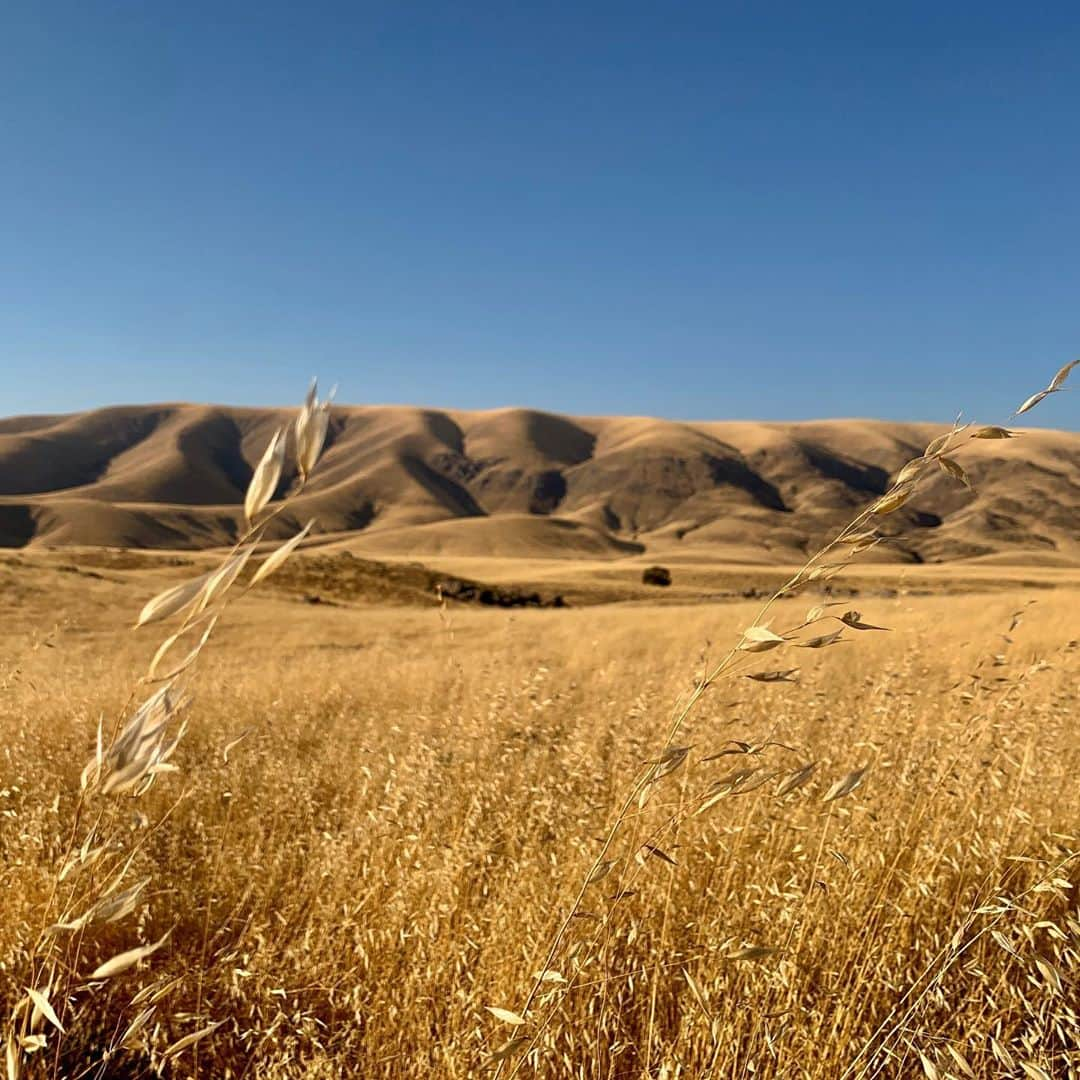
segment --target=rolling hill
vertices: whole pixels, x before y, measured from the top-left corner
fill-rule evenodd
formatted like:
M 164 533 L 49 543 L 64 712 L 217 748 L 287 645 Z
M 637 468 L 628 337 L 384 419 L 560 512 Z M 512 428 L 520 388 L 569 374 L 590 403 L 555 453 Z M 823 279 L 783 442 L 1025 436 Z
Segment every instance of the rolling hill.
M 943 428 L 933 424 L 846 420 L 796 423 L 676 422 L 647 418 L 583 418 L 512 409 L 481 412 L 361 406 L 334 409 L 325 456 L 311 483 L 279 523 L 283 533 L 314 516 L 321 539 L 364 554 L 525 556 L 613 559 L 640 552 L 787 562 L 810 550 L 887 486 L 891 475 Z M 91 545 L 190 550 L 229 543 L 237 534 L 244 491 L 254 465 L 275 428 L 293 418 L 289 410 L 163 404 L 0 420 L 0 547 Z M 1016 440 L 979 442 L 963 453 L 976 495 L 941 476 L 896 516 L 904 536 L 879 556 L 908 561 L 971 559 L 1052 565 L 1080 565 L 1080 434 L 1032 429 Z

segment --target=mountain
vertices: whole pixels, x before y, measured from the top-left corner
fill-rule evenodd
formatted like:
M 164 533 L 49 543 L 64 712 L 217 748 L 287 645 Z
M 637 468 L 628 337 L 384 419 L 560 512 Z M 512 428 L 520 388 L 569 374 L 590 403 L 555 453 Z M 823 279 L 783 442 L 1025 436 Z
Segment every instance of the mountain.
M 615 558 L 638 551 L 789 562 L 812 549 L 888 486 L 890 476 L 944 429 L 934 424 L 847 420 L 796 423 L 678 422 L 636 417 L 573 417 L 520 409 L 472 412 L 404 407 L 335 407 L 324 457 L 310 484 L 276 525 L 283 534 L 314 516 L 318 532 L 357 552 Z M 237 535 L 246 483 L 272 432 L 296 414 L 287 410 L 165 404 L 0 420 L 0 546 L 85 545 L 187 549 L 227 544 Z M 976 494 L 941 474 L 917 498 L 886 520 L 886 529 L 903 533 L 883 556 L 912 562 L 976 558 L 1022 563 L 1080 565 L 1080 434 L 1028 429 L 1017 440 L 979 441 L 961 453 Z

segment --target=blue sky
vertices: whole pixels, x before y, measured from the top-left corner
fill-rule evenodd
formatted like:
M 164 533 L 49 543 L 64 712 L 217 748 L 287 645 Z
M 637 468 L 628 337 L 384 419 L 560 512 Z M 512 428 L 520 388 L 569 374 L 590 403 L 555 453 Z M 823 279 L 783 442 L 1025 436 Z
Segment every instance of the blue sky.
M 0 414 L 71 410 L 121 401 L 178 400 L 284 404 L 300 397 L 312 372 L 340 385 L 341 400 L 709 418 L 855 416 L 946 420 L 959 410 L 996 421 L 1080 349 L 1080 6 L 1073 3 L 634 3 L 144 3 L 19 2 L 3 5 L 0 40 Z M 1057 394 L 1028 419 L 1054 427 L 1079 427 L 1080 394 Z

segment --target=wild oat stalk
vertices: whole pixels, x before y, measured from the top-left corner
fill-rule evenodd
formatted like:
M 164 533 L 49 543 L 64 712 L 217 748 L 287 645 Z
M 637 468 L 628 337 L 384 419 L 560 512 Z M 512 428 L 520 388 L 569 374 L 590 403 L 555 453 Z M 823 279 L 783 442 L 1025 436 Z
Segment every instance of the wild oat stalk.
M 168 943 L 171 930 L 150 942 L 134 944 L 88 969 L 83 958 L 96 929 L 125 920 L 143 906 L 153 879 L 151 874 L 131 882 L 133 865 L 150 837 L 162 828 L 185 795 L 178 796 L 159 821 L 145 829 L 140 840 L 128 843 L 122 821 L 162 775 L 180 772 L 173 758 L 188 728 L 182 714 L 190 703 L 189 687 L 196 665 L 227 606 L 279 569 L 311 529 L 313 522 L 269 553 L 242 589 L 236 581 L 266 537 L 269 524 L 302 492 L 321 455 L 328 429 L 330 400 L 319 401 L 314 381 L 292 428 L 297 480 L 276 507 L 267 510 L 283 476 L 289 439 L 288 428 L 277 429 L 253 472 L 244 500 L 245 530 L 214 570 L 155 595 L 139 612 L 136 628 L 179 617 L 179 625 L 158 647 L 139 686 L 153 689 L 139 706 L 126 716 L 138 687 L 108 733 L 99 720 L 95 753 L 83 769 L 71 829 L 41 913 L 41 931 L 31 946 L 24 996 L 19 999 L 7 1023 L 5 1045 L 7 1080 L 18 1080 L 25 1056 L 52 1054 L 52 1074 L 59 1075 L 62 1043 L 97 990 L 145 962 Z M 102 1053 L 96 1075 L 104 1076 L 116 1052 L 139 1046 L 162 998 L 174 987 L 176 981 L 148 987 L 133 996 L 130 1007 L 138 1010 L 122 1032 L 118 1029 Z M 224 1021 L 207 1023 L 179 1038 L 154 1057 L 159 1068 L 208 1036 Z
M 838 616 L 827 610 L 836 604 L 815 605 L 799 623 L 775 631 L 767 621 L 775 605 L 816 583 L 828 582 L 848 568 L 861 554 L 890 539 L 878 529 L 882 522 L 911 501 L 927 478 L 940 472 L 972 490 L 970 477 L 955 455 L 975 440 L 1005 440 L 1019 435 L 1005 426 L 961 426 L 958 420 L 949 431 L 931 441 L 921 456 L 906 462 L 888 488 L 802 565 L 765 603 L 735 644 L 698 679 L 692 692 L 676 710 L 657 754 L 638 771 L 554 935 L 522 1005 L 515 1010 L 489 1005 L 489 1012 L 515 1029 L 513 1037 L 492 1054 L 496 1078 L 509 1063 L 511 1080 L 524 1066 L 577 980 L 554 969 L 567 935 L 591 888 L 615 873 L 618 879 L 613 904 L 628 893 L 648 862 L 642 853 L 671 861 L 656 843 L 642 843 L 635 831 L 624 854 L 612 855 L 628 823 L 637 821 L 633 808 L 643 809 L 658 784 L 688 763 L 692 747 L 675 745 L 685 722 L 705 694 L 719 684 L 742 676 L 756 682 L 794 681 L 798 667 L 758 670 L 758 654 L 789 648 L 823 649 L 839 644 L 846 629 L 858 632 L 881 630 L 852 609 Z M 659 835 L 675 833 L 682 821 L 704 813 L 724 799 L 753 790 L 778 778 L 777 795 L 785 795 L 806 783 L 815 768 L 812 762 L 790 771 L 766 773 L 756 759 L 773 741 L 755 745 L 740 743 L 721 753 L 742 755 L 750 762 L 711 785 L 664 823 Z M 1063 366 L 1045 388 L 1027 398 L 1012 415 L 1025 414 L 1051 394 L 1063 391 L 1068 374 L 1080 363 L 1078 359 Z M 823 798 L 828 803 L 848 796 L 862 784 L 870 768 L 867 763 L 836 779 Z M 781 950 L 769 944 L 751 943 L 731 954 L 729 959 L 755 959 Z M 531 1014 L 542 995 L 549 1008 L 535 1021 Z M 594 946 L 610 920 L 605 916 L 591 942 Z M 793 924 L 783 948 L 792 946 Z M 651 1045 L 643 1048 L 646 1062 L 651 1058 Z M 823 633 L 822 623 L 840 624 Z M 627 873 L 616 874 L 620 866 L 632 866 Z

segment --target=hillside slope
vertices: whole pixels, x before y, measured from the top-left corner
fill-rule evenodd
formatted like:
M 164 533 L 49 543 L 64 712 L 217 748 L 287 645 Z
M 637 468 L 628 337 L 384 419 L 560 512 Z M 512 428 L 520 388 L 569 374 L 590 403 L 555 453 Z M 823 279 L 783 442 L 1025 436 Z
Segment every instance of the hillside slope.
M 675 422 L 646 418 L 582 418 L 518 409 L 472 412 L 401 407 L 342 407 L 334 410 L 326 454 L 309 488 L 279 524 L 283 532 L 314 516 L 320 533 L 364 552 L 615 558 L 638 552 L 733 553 L 770 562 L 798 558 L 886 488 L 889 477 L 942 429 L 936 425 L 853 420 L 797 423 Z M 290 422 L 291 411 L 167 404 L 105 409 L 81 414 L 0 419 L 0 546 L 89 545 L 188 549 L 225 544 L 235 537 L 250 471 L 276 426 Z M 904 539 L 888 549 L 888 557 L 916 562 L 978 557 L 1024 562 L 1080 564 L 1080 434 L 1030 429 L 1021 439 L 979 443 L 963 454 L 978 494 L 940 478 L 902 512 Z

